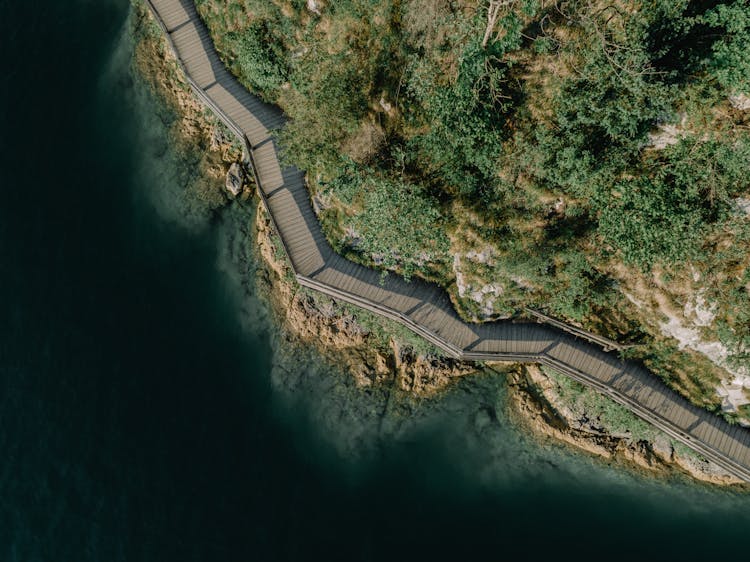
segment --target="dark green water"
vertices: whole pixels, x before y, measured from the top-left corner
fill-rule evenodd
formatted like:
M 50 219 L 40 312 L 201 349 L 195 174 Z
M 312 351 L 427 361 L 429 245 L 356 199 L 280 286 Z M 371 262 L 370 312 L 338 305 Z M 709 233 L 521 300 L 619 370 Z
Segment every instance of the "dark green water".
M 641 477 L 560 448 L 536 446 L 509 423 L 504 412 L 504 382 L 489 376 L 464 381 L 439 402 L 385 401 L 383 391 L 358 391 L 347 376 L 323 365 L 314 355 L 286 347 L 254 293 L 247 211 L 235 206 L 214 217 L 194 213 L 181 194 L 193 171 L 168 145 L 164 115 L 130 73 L 126 0 L 0 0 L 0 51 L 6 64 L 0 80 L 0 561 L 372 560 L 659 559 L 672 560 L 747 559 L 750 548 L 750 498 L 681 481 L 664 482 Z

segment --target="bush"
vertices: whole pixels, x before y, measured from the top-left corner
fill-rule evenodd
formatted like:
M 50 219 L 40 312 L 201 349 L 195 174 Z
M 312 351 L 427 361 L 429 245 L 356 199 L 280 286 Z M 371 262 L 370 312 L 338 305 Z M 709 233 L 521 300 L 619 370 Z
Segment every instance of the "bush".
M 288 79 L 289 73 L 288 61 L 283 46 L 266 21 L 256 20 L 240 33 L 228 33 L 228 40 L 233 44 L 236 55 L 235 63 L 239 68 L 240 74 L 251 87 L 269 100 L 275 99 L 275 91 Z
M 724 88 L 730 93 L 737 92 L 750 93 L 750 42 L 750 8 L 745 0 L 736 0 L 733 2 L 720 5 L 708 11 L 701 20 L 711 27 L 717 39 L 712 45 L 712 55 L 707 64 L 709 71 Z
M 623 257 L 628 261 L 646 268 L 658 262 L 674 264 L 697 255 L 702 242 L 713 229 L 712 225 L 724 216 L 730 205 L 730 198 L 748 187 L 747 171 L 750 167 L 750 143 L 745 135 L 737 139 L 711 140 L 688 138 L 667 149 L 650 164 L 655 171 L 649 177 L 645 174 L 618 182 L 609 201 L 598 201 L 601 208 L 599 230 L 604 237 L 622 251 Z
M 449 243 L 442 214 L 437 202 L 426 194 L 417 185 L 378 177 L 357 170 L 337 178 L 327 186 L 332 192 L 351 208 L 356 210 L 343 220 L 344 226 L 359 237 L 355 250 L 371 259 L 375 255 L 384 268 L 400 268 L 407 277 L 426 266 L 447 261 Z
M 507 37 L 503 44 L 494 43 L 483 49 L 478 38 L 472 42 L 461 53 L 457 77 L 449 84 L 442 84 L 437 80 L 425 83 L 423 75 L 416 74 L 409 87 L 416 103 L 423 106 L 429 132 L 413 139 L 413 145 L 442 178 L 448 190 L 466 197 L 492 192 L 492 187 L 496 182 L 498 160 L 506 133 L 506 115 L 511 105 L 506 76 L 508 66 L 503 60 L 504 48 L 518 47 L 518 42 Z

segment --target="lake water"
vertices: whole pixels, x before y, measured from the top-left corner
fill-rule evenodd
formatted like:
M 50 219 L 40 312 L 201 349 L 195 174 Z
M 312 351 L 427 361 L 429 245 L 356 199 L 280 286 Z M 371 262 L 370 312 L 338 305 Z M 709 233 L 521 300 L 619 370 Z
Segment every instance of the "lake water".
M 647 478 L 556 446 L 539 446 L 507 419 L 504 381 L 489 374 L 464 380 L 437 402 L 388 397 L 388 389 L 364 390 L 309 351 L 285 344 L 257 292 L 252 258 L 251 209 L 235 205 L 214 216 L 195 212 L 183 192 L 195 170 L 168 144 L 166 116 L 130 71 L 131 41 L 128 35 L 126 0 L 0 0 L 0 51 L 6 64 L 0 82 L 0 561 L 380 560 L 653 559 L 669 560 L 746 559 L 750 550 L 750 497 L 681 480 L 666 481 Z

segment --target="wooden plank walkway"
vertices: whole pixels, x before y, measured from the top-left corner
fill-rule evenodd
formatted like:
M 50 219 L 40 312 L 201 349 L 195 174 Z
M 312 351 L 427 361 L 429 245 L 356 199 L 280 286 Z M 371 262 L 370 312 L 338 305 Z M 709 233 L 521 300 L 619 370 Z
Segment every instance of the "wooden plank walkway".
M 467 324 L 459 318 L 446 293 L 437 286 L 418 280 L 407 282 L 391 274 L 381 281 L 381 273 L 348 261 L 335 253 L 324 237 L 311 205 L 302 172 L 281 164 L 272 131 L 284 125 L 284 116 L 279 109 L 264 103 L 241 86 L 223 65 L 191 0 L 147 0 L 191 86 L 197 95 L 246 145 L 262 200 L 278 232 L 300 284 L 317 290 L 334 298 L 354 304 L 403 324 L 453 357 L 471 361 L 512 361 L 542 363 L 602 392 L 741 479 L 750 482 L 750 432 L 696 407 L 669 389 L 655 376 L 635 363 L 621 361 L 616 354 L 604 350 L 593 342 L 576 337 L 577 329 L 534 323 L 498 322 L 487 324 Z

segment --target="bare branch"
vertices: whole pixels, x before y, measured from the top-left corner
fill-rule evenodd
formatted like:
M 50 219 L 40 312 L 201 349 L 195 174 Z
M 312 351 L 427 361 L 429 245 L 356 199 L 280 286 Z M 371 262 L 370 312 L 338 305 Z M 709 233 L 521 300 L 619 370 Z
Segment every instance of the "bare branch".
M 516 0 L 490 0 L 487 13 L 487 24 L 482 44 L 482 48 L 486 48 L 488 42 L 492 35 L 494 29 L 503 7 L 508 6 L 516 2 Z

